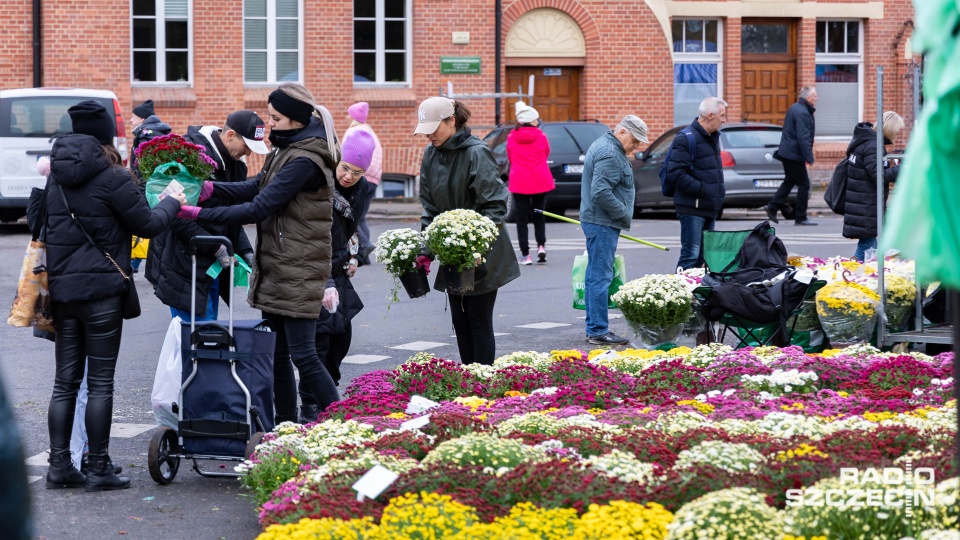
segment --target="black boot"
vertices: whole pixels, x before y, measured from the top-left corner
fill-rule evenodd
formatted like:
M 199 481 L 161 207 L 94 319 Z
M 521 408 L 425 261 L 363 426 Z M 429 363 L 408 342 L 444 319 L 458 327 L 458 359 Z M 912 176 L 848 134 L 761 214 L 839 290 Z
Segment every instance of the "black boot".
M 71 455 L 69 451 L 63 451 L 53 452 L 52 450 L 48 461 L 50 465 L 46 478 L 46 489 L 52 489 L 75 488 L 84 486 L 86 481 L 86 476 L 76 469 L 71 460 Z
M 81 461 L 81 465 L 80 472 L 85 475 L 89 474 L 89 452 L 83 455 Z M 116 466 L 108 454 L 107 459 L 109 467 L 113 470 L 114 474 L 118 475 L 122 473 L 122 466 Z
M 85 490 L 89 492 L 94 491 L 115 490 L 130 488 L 130 479 L 124 476 L 118 476 L 114 473 L 112 465 L 109 461 L 106 454 L 102 454 L 96 455 L 88 454 L 89 460 L 89 473 L 86 478 Z
M 298 423 L 303 424 L 313 423 L 317 422 L 319 414 L 319 410 L 317 405 L 313 404 L 314 405 L 301 405 L 298 419 Z

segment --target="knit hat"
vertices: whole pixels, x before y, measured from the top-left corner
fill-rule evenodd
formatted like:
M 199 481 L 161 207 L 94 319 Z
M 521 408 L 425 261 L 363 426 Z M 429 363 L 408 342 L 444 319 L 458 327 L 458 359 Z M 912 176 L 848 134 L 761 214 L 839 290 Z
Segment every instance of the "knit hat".
M 369 104 L 366 102 L 358 102 L 348 107 L 348 114 L 355 120 L 360 123 L 365 123 L 367 119 L 369 111 Z
M 85 100 L 71 107 L 67 110 L 72 122 L 74 133 L 94 136 L 102 145 L 113 145 L 116 129 L 116 119 L 99 102 L 92 100 Z
M 153 101 L 148 99 L 141 104 L 133 108 L 133 114 L 140 118 L 145 119 L 155 114 Z
M 539 112 L 534 108 L 530 107 L 526 107 L 516 113 L 517 122 L 520 124 L 534 124 L 539 117 Z
M 524 109 L 530 107 L 524 102 L 525 101 L 519 100 L 515 103 L 515 116 L 518 116 L 520 112 Z
M 342 160 L 361 169 L 365 170 L 370 166 L 375 148 L 376 144 L 374 137 L 370 133 L 357 129 L 344 138 L 341 146 Z

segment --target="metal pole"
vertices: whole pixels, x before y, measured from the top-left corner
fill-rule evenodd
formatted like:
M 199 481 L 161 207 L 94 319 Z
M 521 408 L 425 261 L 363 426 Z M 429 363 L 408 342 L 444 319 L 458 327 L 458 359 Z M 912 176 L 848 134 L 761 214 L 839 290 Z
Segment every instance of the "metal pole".
M 502 67 L 501 63 L 502 49 L 502 0 L 496 0 L 495 7 L 495 91 L 497 94 L 501 93 L 501 73 Z M 495 125 L 501 125 L 501 97 L 495 98 Z
M 921 72 L 919 63 L 914 63 L 913 68 L 913 124 L 915 127 L 918 123 L 921 109 Z
M 883 133 L 883 65 L 877 65 L 877 74 L 876 93 L 877 113 L 875 126 L 876 136 L 876 176 L 877 198 L 877 260 L 878 284 L 881 306 L 885 306 L 884 263 L 884 255 L 881 251 L 884 201 L 884 182 L 883 153 L 884 149 L 883 142 L 884 138 Z M 883 348 L 885 337 L 885 323 L 878 318 L 877 335 L 877 345 Z

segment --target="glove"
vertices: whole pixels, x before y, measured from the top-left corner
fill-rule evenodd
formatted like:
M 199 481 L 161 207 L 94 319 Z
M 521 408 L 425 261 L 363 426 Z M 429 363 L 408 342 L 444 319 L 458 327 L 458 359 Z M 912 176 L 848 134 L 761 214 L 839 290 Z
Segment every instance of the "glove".
M 339 293 L 335 287 L 331 287 L 326 289 L 325 289 L 322 303 L 324 308 L 332 314 L 336 312 L 339 301 Z
M 356 258 L 351 258 L 345 267 L 345 274 L 348 278 L 352 278 L 356 273 L 358 266 L 358 262 Z
M 211 197 L 214 191 L 214 183 L 208 180 L 203 182 L 199 198 L 199 202 L 205 201 Z
M 215 255 L 219 262 L 221 267 L 225 269 L 229 268 L 233 263 L 234 259 L 228 255 L 228 251 L 224 245 L 220 245 Z
M 430 264 L 432 263 L 432 259 L 426 255 L 419 255 L 416 259 L 415 264 L 417 268 L 423 268 L 428 276 L 430 272 Z
M 241 256 L 248 266 L 252 269 L 254 264 L 254 253 L 252 252 L 247 252 L 242 255 Z
M 176 216 L 183 219 L 196 220 L 198 219 L 198 215 L 201 209 L 202 208 L 194 206 L 186 205 L 182 205 Z

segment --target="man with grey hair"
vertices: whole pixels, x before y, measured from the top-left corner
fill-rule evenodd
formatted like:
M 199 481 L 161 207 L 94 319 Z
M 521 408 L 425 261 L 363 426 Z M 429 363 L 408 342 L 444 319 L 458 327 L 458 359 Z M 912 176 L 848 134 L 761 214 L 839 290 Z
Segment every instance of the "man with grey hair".
M 615 257 L 620 231 L 630 229 L 634 207 L 635 191 L 632 167 L 627 156 L 636 151 L 640 144 L 648 142 L 646 124 L 636 116 L 627 114 L 615 128 L 593 142 L 585 156 L 581 185 L 580 221 L 586 240 L 588 260 L 585 278 L 584 300 L 586 312 L 586 338 L 589 343 L 601 345 L 623 345 L 629 343 L 628 339 L 619 336 L 608 330 L 608 291 L 613 279 Z
M 722 208 L 725 192 L 722 167 L 719 155 L 719 128 L 726 120 L 727 102 L 717 97 L 707 97 L 701 103 L 698 110 L 699 116 L 686 128 L 677 134 L 668 153 L 669 159 L 665 164 L 667 185 L 672 188 L 675 208 L 681 225 L 681 249 L 677 266 L 683 269 L 703 266 L 701 239 L 703 230 L 714 230 L 716 219 Z
M 798 99 L 788 110 L 785 117 L 780 144 L 774 157 L 783 163 L 785 178 L 772 199 L 764 208 L 770 220 L 778 224 L 777 212 L 786 206 L 788 197 L 793 187 L 797 186 L 797 201 L 794 219 L 796 225 L 818 225 L 807 218 L 807 208 L 810 190 L 810 180 L 806 169 L 814 163 L 813 145 L 815 130 L 814 112 L 818 97 L 815 87 L 801 87 Z

